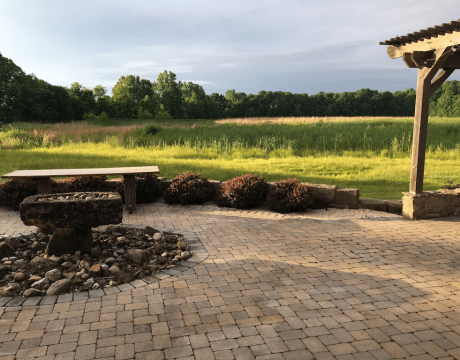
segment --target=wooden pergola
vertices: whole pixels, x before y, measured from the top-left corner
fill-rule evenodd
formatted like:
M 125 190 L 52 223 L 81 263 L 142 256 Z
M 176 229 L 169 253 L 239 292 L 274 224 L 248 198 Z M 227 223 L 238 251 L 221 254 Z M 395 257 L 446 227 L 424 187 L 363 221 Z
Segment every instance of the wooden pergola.
M 423 183 L 425 160 L 429 104 L 430 99 L 433 94 L 452 73 L 456 69 L 460 69 L 460 18 L 459 20 L 432 27 L 404 36 L 398 36 L 379 43 L 381 45 L 389 45 L 387 52 L 390 58 L 394 59 L 402 57 L 408 68 L 419 68 L 418 72 L 414 126 L 412 160 L 411 165 L 410 188 L 411 193 L 419 194 L 423 192 Z

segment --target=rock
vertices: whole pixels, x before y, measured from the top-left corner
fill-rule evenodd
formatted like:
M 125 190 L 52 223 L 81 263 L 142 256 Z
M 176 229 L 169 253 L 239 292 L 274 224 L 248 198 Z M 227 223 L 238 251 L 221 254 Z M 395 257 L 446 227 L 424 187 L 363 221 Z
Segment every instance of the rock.
M 0 296 L 8 296 L 8 295 L 13 289 L 8 285 L 6 286 L 0 287 Z
M 172 244 L 176 244 L 178 239 L 179 238 L 175 235 L 166 235 L 168 236 L 164 236 L 164 240 L 168 243 Z
M 27 266 L 29 262 L 27 262 L 29 261 L 25 259 L 21 259 L 17 261 L 16 260 L 15 267 L 16 265 L 18 269 L 25 269 Z
M 26 281 L 27 275 L 25 273 L 21 272 L 17 273 L 14 277 L 14 281 L 19 283 L 20 282 L 24 281 L 25 279 Z
M 89 277 L 90 276 L 86 273 L 85 272 L 82 276 L 81 274 L 81 279 L 84 280 L 88 279 Z
M 76 273 L 77 272 L 66 272 L 61 275 L 69 279 L 73 279 L 75 277 Z
M 98 246 L 96 246 L 91 249 L 91 255 L 96 258 L 99 258 L 101 256 L 102 252 L 101 248 Z
M 83 277 L 81 276 L 85 274 L 86 274 L 86 270 L 82 269 L 84 270 L 80 270 L 82 271 L 76 273 L 75 276 L 79 278 Z
M 68 289 L 71 284 L 71 280 L 69 279 L 63 279 L 55 282 L 50 286 L 46 293 L 48 295 L 58 295 L 62 294 Z
M 144 233 L 147 235 L 151 236 L 151 237 L 155 235 L 155 234 L 159 232 L 155 229 L 149 226 L 146 226 L 144 230 Z
M 49 271 L 58 267 L 58 262 L 51 259 L 45 259 L 41 257 L 37 256 L 31 261 L 27 267 L 29 273 L 38 274 L 44 274 Z
M 74 266 L 74 263 L 70 261 L 67 261 L 63 263 L 62 262 L 61 266 L 66 269 L 68 269 Z
M 42 289 L 44 286 L 49 284 L 50 283 L 49 279 L 45 278 L 42 279 L 37 281 L 33 283 L 32 282 L 31 288 Z
M 101 265 L 99 264 L 94 264 L 89 270 L 89 274 L 92 276 L 98 276 L 101 271 Z
M 157 262 L 157 263 L 161 264 L 165 264 L 167 262 L 167 258 L 160 256 L 162 257 L 158 257 Z
M 92 287 L 92 289 L 98 289 L 102 286 L 100 284 L 96 283 L 94 283 Z
M 154 241 L 160 241 L 162 239 L 163 235 L 164 234 L 160 232 L 156 232 L 158 233 L 153 233 L 155 234 L 151 235 L 152 236 Z
M 86 260 L 82 260 L 80 263 L 80 268 L 89 271 L 90 267 L 91 269 L 91 264 Z
M 11 266 L 5 265 L 0 265 L 0 280 L 4 278 L 11 270 Z
M 30 297 L 39 296 L 43 296 L 45 293 L 46 292 L 33 288 L 28 288 L 23 294 L 24 297 Z
M 61 277 L 61 271 L 57 269 L 54 269 L 49 271 L 45 274 L 45 278 L 46 278 L 51 281 L 49 282 L 54 282 L 60 279 Z
M 191 257 L 191 253 L 188 251 L 184 251 L 186 252 L 182 252 L 181 255 L 184 260 L 186 260 L 190 258 Z
M 115 274 L 120 272 L 120 270 L 117 266 L 113 265 L 115 266 L 111 266 L 109 269 L 110 274 L 114 275 Z
M 29 281 L 33 283 L 34 282 L 38 281 L 42 279 L 42 277 L 38 275 L 33 275 L 29 277 Z
M 0 258 L 9 257 L 15 256 L 15 249 L 10 242 L 9 242 L 4 241 L 0 243 Z
M 187 243 L 185 241 L 181 240 L 180 239 L 177 243 L 177 245 L 178 249 L 182 251 L 186 251 L 187 249 Z
M 103 264 L 99 267 L 101 268 L 102 276 L 106 277 L 110 276 L 109 267 L 107 266 L 109 265 Z
M 163 254 L 165 250 L 161 245 L 157 243 L 156 245 L 155 243 L 153 250 L 155 254 L 159 255 Z
M 122 236 L 121 237 L 117 237 L 116 240 L 116 241 L 121 242 L 123 242 L 128 241 L 126 237 Z
M 126 251 L 125 256 L 128 261 L 134 262 L 138 264 L 143 264 L 143 263 L 148 261 L 148 258 L 147 253 L 145 250 L 137 249 L 130 249 Z
M 34 242 L 31 249 L 36 252 L 37 251 L 46 249 L 47 245 L 47 243 L 43 242 Z
M 115 263 L 116 259 L 112 257 L 108 257 L 110 258 L 107 258 L 104 262 L 110 266 L 111 264 Z

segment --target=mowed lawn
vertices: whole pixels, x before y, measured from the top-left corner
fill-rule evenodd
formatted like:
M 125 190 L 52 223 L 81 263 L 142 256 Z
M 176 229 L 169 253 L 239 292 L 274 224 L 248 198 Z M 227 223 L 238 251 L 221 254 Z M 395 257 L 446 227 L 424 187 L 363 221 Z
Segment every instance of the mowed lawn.
M 0 149 L 0 175 L 19 169 L 83 168 L 159 165 L 161 176 L 171 178 L 186 171 L 200 173 L 207 178 L 224 181 L 236 176 L 248 173 L 262 175 L 266 181 L 275 181 L 294 177 L 303 182 L 334 184 L 340 187 L 358 188 L 362 197 L 381 199 L 400 199 L 409 186 L 410 155 L 394 158 L 378 155 L 368 156 L 364 154 L 305 156 L 294 156 L 286 152 L 282 157 L 280 153 L 269 154 L 262 157 L 252 157 L 251 152 L 237 151 L 231 154 L 220 154 L 212 149 L 204 149 L 200 152 L 195 149 L 185 149 L 178 146 L 170 146 L 163 149 L 152 147 L 147 148 L 141 147 L 129 149 L 102 143 L 83 143 L 79 144 L 67 144 L 57 147 L 43 147 L 28 149 Z M 456 151 L 447 153 L 427 155 L 424 190 L 438 190 L 449 181 L 460 182 L 460 164 Z

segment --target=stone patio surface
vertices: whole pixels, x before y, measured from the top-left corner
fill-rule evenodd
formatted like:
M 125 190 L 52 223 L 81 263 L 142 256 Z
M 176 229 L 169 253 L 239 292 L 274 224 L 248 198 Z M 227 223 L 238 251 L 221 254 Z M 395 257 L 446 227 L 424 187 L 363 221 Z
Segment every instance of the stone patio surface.
M 460 359 L 460 218 L 414 221 L 390 218 L 331 220 L 314 220 L 298 215 L 282 215 L 265 211 L 247 211 L 219 208 L 214 205 L 196 206 L 172 206 L 156 203 L 139 206 L 134 215 L 124 214 L 124 223 L 185 230 L 196 234 L 209 254 L 202 262 L 182 273 L 137 288 L 132 286 L 113 294 L 94 293 L 85 298 L 62 296 L 50 301 L 15 299 L 0 308 L 0 360 L 27 359 L 55 360 L 62 359 L 179 359 L 183 360 L 234 359 L 280 360 L 327 359 Z M 34 230 L 23 225 L 17 213 L 1 209 L 0 214 L 0 234 L 12 234 Z

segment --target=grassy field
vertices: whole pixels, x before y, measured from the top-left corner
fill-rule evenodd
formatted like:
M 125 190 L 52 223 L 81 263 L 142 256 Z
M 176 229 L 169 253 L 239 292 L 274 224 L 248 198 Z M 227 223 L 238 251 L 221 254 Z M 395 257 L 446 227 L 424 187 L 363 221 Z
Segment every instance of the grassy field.
M 198 172 L 211 179 L 224 180 L 247 173 L 262 175 L 268 182 L 295 177 L 304 182 L 336 184 L 340 187 L 360 188 L 361 196 L 382 199 L 399 199 L 408 188 L 412 131 L 412 120 L 407 118 L 385 119 L 350 119 L 338 118 L 312 121 L 284 121 L 278 118 L 278 123 L 271 124 L 255 119 L 253 124 L 239 122 L 221 124 L 210 121 L 180 120 L 161 122 L 130 120 L 111 120 L 107 122 L 84 122 L 52 125 L 20 124 L 6 125 L 0 133 L 0 175 L 18 169 L 74 168 L 154 165 L 160 166 L 161 175 L 170 178 L 184 171 Z M 435 119 L 430 119 L 425 177 L 425 190 L 437 190 L 449 181 L 460 182 L 460 137 L 460 119 Z M 146 134 L 145 125 L 153 129 L 154 135 Z

